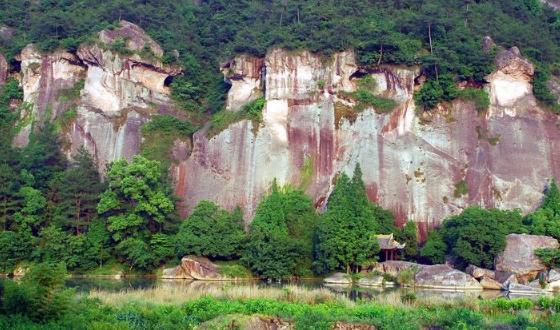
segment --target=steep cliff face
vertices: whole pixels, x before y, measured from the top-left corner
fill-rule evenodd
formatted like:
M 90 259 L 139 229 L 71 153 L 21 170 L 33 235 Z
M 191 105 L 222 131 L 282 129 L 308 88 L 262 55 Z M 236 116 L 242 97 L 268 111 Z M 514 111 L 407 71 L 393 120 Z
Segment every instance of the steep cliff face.
M 480 204 L 486 207 L 519 208 L 526 212 L 538 205 L 547 179 L 560 175 L 560 135 L 557 116 L 539 107 L 532 93 L 533 65 L 521 57 L 516 48 L 500 53 L 496 60 L 496 71 L 487 77 L 491 106 L 486 112 L 478 113 L 469 101 L 457 101 L 423 113 L 414 108 L 413 93 L 423 81 L 418 67 L 384 66 L 374 69 L 359 68 L 352 52 L 342 52 L 326 58 L 307 52 L 270 51 L 265 58 L 240 56 L 222 65 L 224 76 L 232 85 L 227 98 L 226 109 L 235 112 L 257 97 L 264 97 L 266 102 L 260 127 L 248 120 L 237 122 L 210 139 L 204 129 L 195 133 L 193 141 L 175 141 L 172 153 L 176 192 L 181 198 L 179 209 L 185 214 L 201 200 L 212 200 L 230 209 L 242 205 L 248 221 L 273 180 L 305 189 L 319 208 L 324 207 L 337 174 L 343 171 L 350 174 L 358 162 L 361 166 L 370 199 L 393 210 L 401 224 L 408 219 L 417 220 L 422 235 L 449 215 L 457 213 L 469 204 Z M 61 51 L 42 55 L 30 45 L 21 52 L 21 81 L 28 106 L 22 117 L 28 124 L 15 139 L 17 144 L 26 144 L 32 121 L 59 120 L 62 134 L 68 142 L 65 151 L 70 154 L 83 144 L 95 155 L 102 170 L 112 160 L 137 154 L 141 141 L 140 127 L 155 113 L 179 114 L 173 107 L 165 81 L 181 71 L 158 61 L 163 50 L 136 25 L 122 21 L 120 28 L 101 32 L 97 42 L 82 45 L 75 54 Z M 359 112 L 351 95 L 366 76 L 375 82 L 375 95 L 395 100 L 396 106 L 389 114 L 369 107 Z
M 266 98 L 262 124 L 255 135 L 251 121 L 238 122 L 209 140 L 203 131 L 195 134 L 193 154 L 175 169 L 179 191 L 187 209 L 204 199 L 214 200 L 226 207 L 243 206 L 248 220 L 274 178 L 280 183 L 303 187 L 315 200 L 318 207 L 323 206 L 337 174 L 341 171 L 351 173 L 356 163 L 360 162 L 370 198 L 395 212 L 400 223 L 410 219 L 419 222 L 422 233 L 441 222 L 447 215 L 460 212 L 465 206 L 475 203 L 490 207 L 518 208 L 527 211 L 536 206 L 542 196 L 541 192 L 550 176 L 559 175 L 560 147 L 557 141 L 560 136 L 556 116 L 538 107 L 531 89 L 533 66 L 514 49 L 501 53 L 497 60 L 497 71 L 488 77 L 491 106 L 487 112 L 478 114 L 471 102 L 457 101 L 418 117 L 412 97 L 419 72 L 417 68 L 387 66 L 371 71 L 359 69 L 351 52 L 338 53 L 328 60 L 307 52 L 293 53 L 277 50 L 270 52 L 263 61 L 245 56 L 235 59 L 235 83 L 228 97 L 228 107 L 233 111 L 261 92 Z M 356 89 L 357 78 L 369 75 L 377 82 L 376 94 L 397 100 L 397 107 L 389 114 L 378 114 L 372 109 L 363 110 L 353 121 L 340 114 L 353 103 L 343 96 Z
M 180 72 L 179 68 L 163 65 L 158 59 L 163 53 L 160 47 L 136 25 L 123 21 L 118 29 L 99 32 L 97 42 L 80 46 L 76 55 L 64 52 L 57 52 L 53 54 L 41 55 L 31 45 L 25 48 L 21 54 L 22 84 L 24 91 L 24 101 L 33 105 L 29 116 L 36 120 L 60 120 L 65 116 L 71 120 L 61 132 L 69 143 L 66 152 L 70 154 L 83 145 L 95 156 L 102 170 L 108 162 L 122 157 L 129 158 L 138 153 L 141 139 L 139 128 L 152 114 L 172 112 L 173 108 L 168 96 L 169 90 L 165 85 L 165 79 Z M 26 144 L 31 127 L 31 121 L 20 133 L 16 139 L 16 144 Z M 124 42 L 120 54 L 113 45 L 117 42 Z

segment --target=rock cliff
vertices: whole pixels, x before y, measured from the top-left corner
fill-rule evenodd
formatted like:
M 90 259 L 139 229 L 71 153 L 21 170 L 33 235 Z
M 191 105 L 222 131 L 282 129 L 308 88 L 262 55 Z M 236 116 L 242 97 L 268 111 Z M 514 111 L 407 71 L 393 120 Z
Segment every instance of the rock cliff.
M 385 66 L 372 70 L 359 69 L 352 52 L 339 53 L 328 59 L 306 52 L 295 53 L 279 50 L 271 51 L 263 60 L 242 55 L 226 65 L 226 78 L 235 80 L 228 96 L 228 109 L 234 111 L 261 93 L 266 99 L 262 123 L 256 132 L 251 121 L 238 122 L 211 139 L 202 131 L 195 134 L 193 155 L 177 167 L 178 188 L 188 209 L 203 199 L 213 200 L 229 208 L 242 204 L 249 218 L 274 178 L 280 183 L 301 186 L 314 198 L 318 207 L 323 206 L 338 172 L 345 171 L 351 173 L 356 163 L 360 163 L 370 199 L 395 211 L 399 224 L 411 218 L 420 223 L 421 233 L 438 224 L 448 215 L 457 213 L 470 204 L 480 204 L 486 207 L 519 208 L 526 212 L 538 205 L 548 178 L 559 175 L 560 147 L 557 141 L 560 136 L 557 117 L 539 107 L 532 93 L 531 81 L 534 70 L 533 65 L 521 57 L 517 48 L 500 52 L 496 60 L 496 71 L 488 77 L 487 89 L 491 99 L 490 109 L 480 114 L 469 101 L 457 101 L 419 116 L 413 101 L 413 93 L 421 79 L 418 68 Z M 357 79 L 370 75 L 376 82 L 378 95 L 391 98 L 399 104 L 390 114 L 378 114 L 372 109 L 366 109 L 354 118 L 344 118 L 343 109 L 353 105 L 344 97 L 345 93 L 356 90 Z
M 62 121 L 66 118 L 62 132 L 68 143 L 67 153 L 71 154 L 79 147 L 83 145 L 95 156 L 102 170 L 109 161 L 124 157 L 129 158 L 138 153 L 141 140 L 139 127 L 155 113 L 173 113 L 173 108 L 168 95 L 170 90 L 165 86 L 165 79 L 180 72 L 179 68 L 162 64 L 158 59 L 163 53 L 160 47 L 137 26 L 123 20 L 118 29 L 101 31 L 97 41 L 80 46 L 75 55 L 67 52 L 57 52 L 49 54 L 41 54 L 31 45 L 27 46 L 20 55 L 24 101 L 32 105 L 31 110 L 23 115 L 36 121 Z M 26 144 L 32 124 L 30 119 L 28 124 L 17 136 L 15 144 Z M 119 49 L 115 44 L 119 42 L 125 43 Z
M 201 200 L 212 200 L 229 209 L 241 204 L 248 220 L 273 180 L 305 189 L 320 209 L 324 206 L 338 172 L 350 172 L 360 162 L 370 199 L 394 211 L 400 225 L 410 218 L 417 222 L 422 236 L 449 215 L 458 213 L 469 204 L 480 204 L 486 207 L 517 208 L 527 212 L 538 205 L 548 179 L 560 175 L 560 133 L 557 116 L 539 106 L 532 93 L 533 65 L 513 49 L 501 51 L 496 60 L 496 71 L 487 77 L 491 104 L 487 111 L 478 113 L 470 101 L 454 101 L 428 113 L 421 113 L 414 107 L 413 94 L 423 81 L 418 67 L 386 65 L 373 69 L 360 68 L 352 51 L 337 53 L 328 58 L 308 52 L 294 52 L 277 49 L 260 58 L 243 55 L 224 63 L 221 70 L 232 86 L 227 97 L 227 111 L 237 111 L 250 101 L 263 96 L 266 102 L 260 127 L 248 120 L 235 123 L 211 138 L 204 129 L 194 134 L 191 153 L 184 151 L 186 143 L 175 143 L 173 172 L 182 210 L 186 213 Z M 26 144 L 32 121 L 70 119 L 62 122 L 68 155 L 84 144 L 96 157 L 102 170 L 111 160 L 138 154 L 141 141 L 140 128 L 155 113 L 181 114 L 173 108 L 166 82 L 181 69 L 160 63 L 161 48 L 138 27 L 123 21 L 118 29 L 101 31 L 96 42 L 82 45 L 75 54 L 61 51 L 41 55 L 31 44 L 21 52 L 21 79 L 25 101 L 31 105 L 24 118 L 30 122 L 19 134 L 14 143 Z M 370 76 L 375 83 L 375 95 L 394 100 L 397 106 L 389 114 L 368 107 L 359 113 L 351 110 L 357 103 L 347 96 L 358 89 L 358 81 Z

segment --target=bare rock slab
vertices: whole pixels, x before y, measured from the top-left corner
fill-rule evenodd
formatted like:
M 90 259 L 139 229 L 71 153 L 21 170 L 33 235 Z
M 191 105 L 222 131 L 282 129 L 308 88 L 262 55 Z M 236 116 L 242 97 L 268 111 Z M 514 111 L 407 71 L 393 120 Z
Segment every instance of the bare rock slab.
M 346 285 L 350 285 L 352 284 L 352 280 L 350 276 L 344 273 L 335 273 L 330 276 L 325 278 L 324 282 L 328 284 Z
M 503 253 L 499 254 L 496 258 L 495 263 L 495 267 L 496 271 L 505 272 L 510 272 L 516 275 L 519 282 L 526 283 L 536 278 L 539 272 L 546 270 L 546 268 L 535 254 L 535 250 L 542 248 L 558 248 L 560 245 L 558 241 L 552 237 L 536 235 L 516 234 L 509 234 L 506 238 L 506 247 Z
M 496 278 L 495 277 L 495 272 L 491 270 L 483 268 L 478 267 L 474 265 L 469 265 L 466 269 L 466 273 L 467 273 L 477 279 L 480 279 L 484 277 L 492 279 Z
M 425 266 L 416 274 L 415 279 L 416 285 L 417 287 L 426 288 L 448 290 L 482 290 L 481 284 L 474 278 L 470 275 L 445 265 L 439 265 Z

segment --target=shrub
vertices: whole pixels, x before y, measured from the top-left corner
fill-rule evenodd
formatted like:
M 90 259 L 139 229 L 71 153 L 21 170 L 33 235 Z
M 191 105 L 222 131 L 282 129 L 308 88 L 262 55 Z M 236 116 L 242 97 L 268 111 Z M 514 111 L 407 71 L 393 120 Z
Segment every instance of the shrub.
M 476 111 L 481 112 L 487 110 L 490 104 L 490 99 L 485 89 L 473 88 L 465 88 L 459 92 L 459 98 L 468 101 L 472 101 L 475 105 Z
M 535 255 L 540 259 L 540 261 L 548 267 L 557 268 L 555 267 L 560 267 L 560 249 L 544 248 L 542 249 L 538 249 L 535 251 Z

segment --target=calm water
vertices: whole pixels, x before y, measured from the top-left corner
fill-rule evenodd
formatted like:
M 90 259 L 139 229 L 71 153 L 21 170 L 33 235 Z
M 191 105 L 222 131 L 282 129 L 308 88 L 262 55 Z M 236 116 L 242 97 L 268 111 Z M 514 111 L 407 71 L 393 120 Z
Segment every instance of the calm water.
M 71 278 L 66 281 L 66 286 L 74 289 L 78 292 L 86 293 L 93 289 L 115 292 L 136 289 L 134 290 L 153 288 L 161 286 L 171 287 L 188 290 L 206 290 L 213 289 L 217 287 L 246 286 L 272 287 L 281 288 L 294 285 L 310 289 L 323 287 L 352 299 L 375 300 L 385 298 L 389 296 L 398 297 L 405 293 L 414 292 L 418 299 L 432 300 L 433 299 L 454 301 L 452 300 L 477 299 L 493 299 L 502 296 L 503 293 L 496 291 L 443 291 L 397 288 L 363 288 L 355 286 L 351 287 L 339 286 L 332 286 L 323 284 L 321 280 L 301 280 L 296 282 L 282 283 L 269 283 L 256 281 L 238 282 L 211 282 L 179 280 L 168 280 L 141 278 L 109 279 L 93 278 Z

